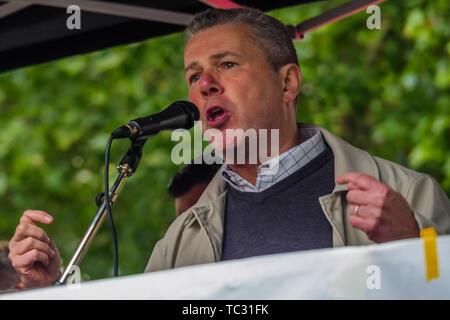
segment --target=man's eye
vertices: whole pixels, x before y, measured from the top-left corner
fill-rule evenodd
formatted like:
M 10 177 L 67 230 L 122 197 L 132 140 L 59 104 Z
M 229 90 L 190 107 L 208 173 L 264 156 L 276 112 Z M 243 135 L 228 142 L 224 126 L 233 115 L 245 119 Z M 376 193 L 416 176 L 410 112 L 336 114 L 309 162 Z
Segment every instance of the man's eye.
M 234 67 L 236 64 L 237 63 L 231 62 L 224 62 L 223 64 L 222 62 L 222 66 L 226 69 L 229 69 Z
M 192 83 L 198 81 L 200 79 L 200 75 L 198 74 L 193 74 L 193 75 L 189 77 L 189 83 Z

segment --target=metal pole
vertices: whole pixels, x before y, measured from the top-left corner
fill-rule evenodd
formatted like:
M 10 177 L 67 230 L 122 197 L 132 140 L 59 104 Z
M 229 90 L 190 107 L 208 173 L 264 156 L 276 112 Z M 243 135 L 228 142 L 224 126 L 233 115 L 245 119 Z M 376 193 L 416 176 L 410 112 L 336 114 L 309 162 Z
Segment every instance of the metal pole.
M 84 235 L 77 248 L 69 263 L 64 271 L 60 277 L 55 283 L 55 285 L 60 285 L 65 284 L 68 278 L 74 271 L 73 266 L 78 266 L 83 258 L 88 249 L 88 248 L 98 231 L 107 213 L 106 202 L 107 201 L 103 201 L 91 223 Z M 125 178 L 129 176 L 129 168 L 127 164 L 119 166 L 120 173 L 113 186 L 110 191 L 110 196 L 111 206 L 117 198 L 117 193 Z
M 83 0 L 32 0 L 7 0 L 8 2 L 16 4 L 27 5 L 37 5 L 53 7 L 66 9 L 71 5 L 78 5 L 82 11 L 84 11 L 137 19 L 180 25 L 187 25 L 193 17 L 192 14 L 152 8 L 145 6 L 123 4 L 127 2 L 119 3 L 105 1 Z
M 387 0 L 352 0 L 342 5 L 329 10 L 317 16 L 307 20 L 300 23 L 295 26 L 288 26 L 288 28 L 294 28 L 295 35 L 293 40 L 304 40 L 305 34 L 313 31 L 318 28 L 343 19 L 349 16 L 366 9 L 371 5 L 375 5 L 383 2 Z

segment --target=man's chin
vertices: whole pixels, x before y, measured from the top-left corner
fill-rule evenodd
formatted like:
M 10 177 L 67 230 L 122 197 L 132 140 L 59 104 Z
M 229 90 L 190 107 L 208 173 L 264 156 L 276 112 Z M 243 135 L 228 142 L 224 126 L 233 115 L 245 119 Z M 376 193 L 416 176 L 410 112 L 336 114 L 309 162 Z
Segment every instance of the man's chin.
M 255 164 L 257 163 L 257 157 L 256 150 L 258 149 L 248 148 L 243 142 L 237 141 L 227 141 L 224 139 L 221 144 L 211 144 L 215 151 L 215 155 L 222 159 L 224 163 L 233 164 L 238 164 L 242 165 Z M 250 150 L 253 150 L 252 154 L 249 154 Z

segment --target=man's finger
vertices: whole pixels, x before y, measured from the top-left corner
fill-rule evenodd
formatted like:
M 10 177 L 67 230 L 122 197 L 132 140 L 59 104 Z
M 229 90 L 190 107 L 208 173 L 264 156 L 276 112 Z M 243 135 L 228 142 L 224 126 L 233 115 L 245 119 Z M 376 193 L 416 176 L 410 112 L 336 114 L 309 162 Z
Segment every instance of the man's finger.
M 363 210 L 363 206 L 359 204 L 354 204 L 350 206 L 349 209 L 350 216 L 355 216 L 363 218 L 365 217 L 365 210 Z
M 349 220 L 350 224 L 354 227 L 359 229 L 365 232 L 366 233 L 372 230 L 374 222 L 373 223 L 373 219 L 362 218 L 362 217 L 352 215 Z
M 25 253 L 26 254 L 16 256 L 12 261 L 12 264 L 15 269 L 30 269 L 33 265 L 36 262 L 40 262 L 45 266 L 47 266 L 49 262 L 49 256 L 45 253 L 39 250 L 35 249 L 32 250 Z
M 356 190 L 350 190 L 346 195 L 346 199 L 348 202 L 353 204 L 368 205 L 376 207 L 381 207 L 383 204 L 383 199 L 382 195 L 376 192 L 368 191 L 358 189 Z
M 350 217 L 351 216 L 355 216 L 359 217 L 363 219 L 377 219 L 379 218 L 379 214 L 377 212 L 376 208 L 370 205 L 364 205 L 352 204 L 349 208 Z
M 38 222 L 46 224 L 50 224 L 54 221 L 53 217 L 49 214 L 41 210 L 26 210 L 23 214 L 20 220 L 20 222 L 31 223 Z
M 37 226 L 33 224 L 26 223 L 22 223 L 17 226 L 16 231 L 12 239 L 13 241 L 17 243 L 28 237 L 31 237 L 47 243 L 51 243 L 51 240 L 45 232 L 44 230 Z
M 36 249 L 45 253 L 51 257 L 55 257 L 55 252 L 51 249 L 50 245 L 46 242 L 41 241 L 34 238 L 29 237 L 21 241 L 15 246 L 13 254 L 18 255 L 22 255 L 34 249 Z
M 347 172 L 336 178 L 335 182 L 338 184 L 349 184 L 349 188 L 351 187 L 366 190 L 373 188 L 375 186 L 380 183 L 380 182 L 371 176 L 370 176 L 366 174 L 355 172 Z
M 58 248 L 57 248 L 55 243 L 53 239 L 53 238 L 50 237 L 50 241 L 49 243 L 50 247 L 52 250 L 54 252 L 59 255 L 59 253 Z

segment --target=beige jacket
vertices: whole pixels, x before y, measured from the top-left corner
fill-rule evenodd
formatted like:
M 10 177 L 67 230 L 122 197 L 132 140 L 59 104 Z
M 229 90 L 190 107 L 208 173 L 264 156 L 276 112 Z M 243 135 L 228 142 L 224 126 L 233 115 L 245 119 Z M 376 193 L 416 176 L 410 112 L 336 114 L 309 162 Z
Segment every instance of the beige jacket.
M 163 239 L 157 242 L 146 268 L 146 272 L 199 264 L 216 262 L 221 260 L 225 205 L 228 186 L 218 172 L 195 205 L 179 216 L 170 226 Z M 335 170 L 335 178 L 346 172 L 362 172 L 374 177 L 402 194 L 411 206 L 420 229 L 433 226 L 439 234 L 450 234 L 450 201 L 438 184 L 433 178 L 425 174 L 415 172 L 392 162 L 372 156 L 368 153 L 351 145 L 322 128 L 312 125 L 301 124 L 300 127 L 318 128 L 334 154 Z M 331 194 L 319 198 L 323 212 L 332 227 L 333 243 L 334 247 L 372 244 L 364 232 L 351 226 L 349 222 L 349 204 L 346 200 L 347 185 L 336 185 Z

